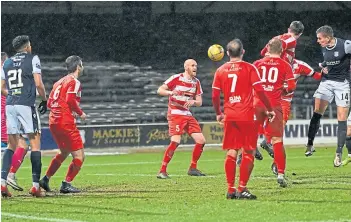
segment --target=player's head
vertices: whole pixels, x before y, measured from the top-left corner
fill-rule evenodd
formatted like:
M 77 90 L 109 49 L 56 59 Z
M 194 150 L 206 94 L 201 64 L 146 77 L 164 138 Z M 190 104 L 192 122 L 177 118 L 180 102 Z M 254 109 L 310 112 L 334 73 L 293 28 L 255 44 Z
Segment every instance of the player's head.
M 77 77 L 82 75 L 83 73 L 84 68 L 82 63 L 82 59 L 79 56 L 73 55 L 67 58 L 65 62 L 66 68 L 69 74 L 70 73 L 77 74 Z
M 301 21 L 293 21 L 290 25 L 288 29 L 288 32 L 293 34 L 294 35 L 296 39 L 300 37 L 302 34 L 304 30 L 304 26 Z
M 31 44 L 29 38 L 30 37 L 26 35 L 22 35 L 14 38 L 12 42 L 13 48 L 14 48 L 16 52 L 26 52 L 31 53 L 32 51 Z
M 243 45 L 240 39 L 235 39 L 231 41 L 227 44 L 227 55 L 231 58 L 238 58 L 242 59 L 242 57 L 244 53 Z
M 280 56 L 283 50 L 282 44 L 281 40 L 277 38 L 273 38 L 273 39 L 269 41 L 268 46 L 268 51 L 269 55 L 275 55 Z
M 334 35 L 332 27 L 328 26 L 329 25 L 324 25 L 316 30 L 317 40 L 318 43 L 323 47 L 325 47 L 329 45 L 334 38 Z
M 186 73 L 192 77 L 195 77 L 197 73 L 197 62 L 193 59 L 187 59 L 184 63 L 184 69 Z
M 1 67 L 5 61 L 8 57 L 7 53 L 5 52 L 1 52 Z

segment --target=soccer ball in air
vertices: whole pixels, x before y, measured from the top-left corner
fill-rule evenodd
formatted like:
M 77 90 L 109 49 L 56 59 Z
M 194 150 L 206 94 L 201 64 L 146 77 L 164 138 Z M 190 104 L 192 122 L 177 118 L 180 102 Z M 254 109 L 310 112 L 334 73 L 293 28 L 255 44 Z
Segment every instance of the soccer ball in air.
M 210 46 L 208 50 L 208 57 L 213 61 L 220 61 L 224 56 L 224 50 L 222 46 L 217 44 L 213 44 L 215 45 Z

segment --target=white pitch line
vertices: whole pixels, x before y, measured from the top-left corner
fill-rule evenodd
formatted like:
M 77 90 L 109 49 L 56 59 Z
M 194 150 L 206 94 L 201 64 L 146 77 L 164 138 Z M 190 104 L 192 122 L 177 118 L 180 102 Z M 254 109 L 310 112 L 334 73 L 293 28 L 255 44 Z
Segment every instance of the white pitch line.
M 80 221 L 68 219 L 49 218 L 39 217 L 23 215 L 9 213 L 3 212 L 2 211 L 1 216 L 5 216 L 9 217 L 25 219 L 30 220 L 46 221 L 53 222 L 83 222 L 85 221 Z
M 112 163 L 108 163 L 90 164 L 83 164 L 83 167 L 87 167 L 104 166 L 109 166 L 128 165 L 138 165 L 157 164 L 161 164 L 159 163 L 163 160 L 161 158 L 160 161 L 150 161 L 152 162 L 147 161 L 139 162 L 128 162 Z M 223 161 L 226 159 L 224 158 L 222 159 L 217 159 L 203 160 L 198 161 L 200 162 L 218 162 Z M 306 159 L 306 157 L 302 156 L 304 157 L 287 157 L 287 160 L 292 159 Z M 316 159 L 328 157 L 329 155 L 327 156 L 315 156 L 309 159 Z M 20 167 L 23 169 L 31 169 L 31 166 L 27 167 Z M 182 161 L 172 161 L 172 163 L 178 162 L 178 163 Z M 61 165 L 64 166 L 69 166 L 67 165 Z
M 131 176 L 148 177 L 154 177 L 157 175 L 155 174 L 102 174 L 96 173 L 98 174 L 88 174 L 86 175 L 97 176 Z M 189 175 L 182 174 L 182 175 L 169 174 L 170 177 L 174 176 L 175 177 L 189 177 Z M 213 178 L 217 176 L 204 176 L 202 177 L 198 177 L 201 178 Z

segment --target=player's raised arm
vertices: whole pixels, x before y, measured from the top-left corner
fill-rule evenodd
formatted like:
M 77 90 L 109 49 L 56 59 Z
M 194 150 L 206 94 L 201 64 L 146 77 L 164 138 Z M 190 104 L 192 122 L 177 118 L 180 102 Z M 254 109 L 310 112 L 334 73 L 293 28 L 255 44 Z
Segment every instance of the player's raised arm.
M 287 84 L 287 86 L 286 90 L 288 93 L 293 92 L 296 88 L 296 83 L 294 75 L 291 67 L 288 63 L 284 61 L 286 65 L 286 69 L 285 69 L 286 71 L 285 80 Z

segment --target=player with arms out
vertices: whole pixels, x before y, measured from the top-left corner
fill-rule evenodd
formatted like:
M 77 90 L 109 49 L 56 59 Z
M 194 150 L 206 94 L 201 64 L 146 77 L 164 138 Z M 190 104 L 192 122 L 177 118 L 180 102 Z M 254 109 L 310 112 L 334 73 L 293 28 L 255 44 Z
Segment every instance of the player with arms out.
M 33 182 L 33 186 L 30 191 L 31 195 L 38 197 L 42 196 L 39 186 L 39 182 L 41 171 L 40 132 L 40 123 L 39 116 L 35 107 L 36 92 L 37 90 L 42 100 L 38 108 L 43 115 L 47 110 L 46 94 L 44 85 L 41 76 L 41 67 L 39 57 L 31 54 L 32 49 L 30 41 L 28 36 L 22 35 L 15 38 L 12 43 L 14 48 L 17 52 L 15 55 L 5 61 L 2 70 L 2 78 L 1 89 L 2 95 L 7 96 L 6 105 L 6 112 L 8 143 L 8 149 L 5 150 L 2 161 L 1 180 L 1 190 L 2 196 L 7 197 L 11 196 L 7 188 L 7 179 L 14 153 L 19 142 L 19 137 L 21 133 L 27 134 L 31 147 L 32 178 Z
M 283 144 L 283 112 L 281 104 L 283 90 L 289 93 L 296 89 L 295 79 L 290 64 L 279 57 L 282 51 L 282 41 L 277 38 L 274 38 L 268 44 L 268 51 L 269 55 L 259 60 L 254 62 L 254 64 L 257 68 L 260 74 L 261 80 L 263 83 L 263 87 L 276 115 L 274 121 L 268 121 L 266 115 L 266 109 L 259 96 L 255 94 L 255 111 L 257 127 L 259 128 L 265 124 L 265 133 L 268 139 L 270 138 L 273 145 L 274 157 L 274 161 L 277 166 L 278 174 L 277 180 L 281 187 L 286 187 L 287 185 L 284 175 L 285 174 L 286 158 L 285 150 Z M 283 87 L 286 82 L 287 88 Z
M 57 144 L 60 151 L 52 160 L 48 168 L 44 177 L 40 181 L 40 186 L 47 191 L 51 191 L 49 184 L 49 180 L 57 171 L 65 159 L 71 154 L 73 159 L 68 169 L 65 180 L 61 183 L 60 192 L 63 193 L 77 193 L 81 191 L 70 184 L 71 183 L 80 170 L 84 160 L 84 149 L 83 142 L 76 124 L 75 116 L 78 115 L 82 120 L 86 120 L 86 115 L 79 106 L 81 95 L 81 85 L 78 79 L 83 73 L 83 67 L 82 60 L 79 56 L 73 55 L 67 58 L 65 62 L 68 74 L 55 83 L 49 96 L 48 105 L 50 109 L 49 122 L 49 127 L 54 139 Z
M 258 71 L 253 65 L 242 60 L 244 52 L 242 43 L 239 39 L 235 39 L 227 44 L 227 54 L 231 60 L 218 68 L 215 74 L 212 87 L 212 101 L 216 114 L 216 118 L 219 123 L 224 125 L 223 149 L 227 151 L 225 166 L 226 179 L 228 184 L 227 199 L 256 199 L 257 197 L 249 192 L 246 186 L 254 166 L 254 154 L 256 147 L 258 138 L 254 120 L 254 97 L 253 92 L 255 92 L 266 106 L 268 110 L 266 114 L 273 120 L 275 115 L 268 99 L 265 95 L 261 80 Z M 236 160 L 238 152 L 241 148 L 243 155 L 240 170 L 240 174 L 238 190 L 236 190 L 235 185 Z M 222 91 L 224 95 L 224 115 L 221 111 L 220 106 L 220 94 Z
M 293 65 L 293 61 L 295 58 L 295 51 L 297 43 L 297 39 L 301 36 L 304 30 L 304 25 L 299 21 L 292 21 L 288 29 L 288 32 L 278 36 L 276 36 L 271 39 L 277 38 L 281 40 L 282 42 L 282 46 L 283 50 L 280 57 L 290 64 Z M 273 156 L 273 154 L 269 138 L 267 138 L 267 141 L 265 140 L 262 141 L 261 146 L 264 149 L 272 156 Z M 261 56 L 265 56 L 269 54 L 268 51 L 268 43 L 261 51 Z
M 197 169 L 197 163 L 203 151 L 203 147 L 205 146 L 205 139 L 202 133 L 201 128 L 197 120 L 192 115 L 189 108 L 193 106 L 202 106 L 202 90 L 200 82 L 196 77 L 197 71 L 197 65 L 196 61 L 192 59 L 189 59 L 184 62 L 184 73 L 177 74 L 172 76 L 167 80 L 164 83 L 157 91 L 160 96 L 169 96 L 168 111 L 167 117 L 169 128 L 169 134 L 171 138 L 171 141 L 164 154 L 162 165 L 157 178 L 161 179 L 165 179 L 169 178 L 167 171 L 167 166 L 173 156 L 173 155 L 181 140 L 181 135 L 185 132 L 189 134 L 194 140 L 196 144 L 193 150 L 191 163 L 188 171 L 188 175 L 193 176 L 206 176 L 201 171 Z
M 314 149 L 313 144 L 315 136 L 318 131 L 320 124 L 320 120 L 328 106 L 333 100 L 335 96 L 335 101 L 337 108 L 338 129 L 337 132 L 337 147 L 334 162 L 334 166 L 337 167 L 341 166 L 342 152 L 343 147 L 346 141 L 347 127 L 347 121 L 350 103 L 350 69 L 351 41 L 334 37 L 333 29 L 329 26 L 325 25 L 317 29 L 316 33 L 317 37 L 317 41 L 321 46 L 324 59 L 322 72 L 323 72 L 322 80 L 319 85 L 319 86 L 314 95 L 315 99 L 315 109 L 309 125 L 307 148 L 305 154 L 307 156 L 312 156 Z
M 27 152 L 28 148 L 28 143 L 29 143 L 28 139 L 23 137 L 23 135 L 20 135 L 19 138 L 18 145 L 13 155 L 12 160 L 11 166 L 7 179 L 7 184 L 13 188 L 14 189 L 19 191 L 23 191 L 23 187 L 22 189 L 17 183 L 17 180 L 15 175 L 19 167 L 21 166 L 23 159 Z M 6 96 L 2 95 L 1 102 L 1 138 L 2 146 L 7 147 L 8 141 L 7 137 L 6 116 L 5 112 L 6 100 Z M 5 52 L 1 52 L 1 66 L 2 68 L 3 64 L 8 57 L 6 53 Z M 6 91 L 6 88 L 3 89 Z

